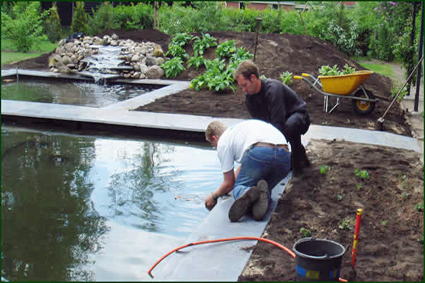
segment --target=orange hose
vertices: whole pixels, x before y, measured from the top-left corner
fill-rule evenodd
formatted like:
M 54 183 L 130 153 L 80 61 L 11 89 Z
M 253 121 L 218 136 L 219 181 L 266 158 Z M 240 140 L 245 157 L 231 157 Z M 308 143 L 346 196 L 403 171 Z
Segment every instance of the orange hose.
M 153 278 L 154 277 L 151 272 L 153 271 L 153 270 L 160 262 L 171 254 L 184 248 L 191 246 L 210 243 L 213 243 L 229 241 L 246 240 L 255 240 L 264 242 L 272 244 L 278 247 L 287 252 L 294 258 L 295 258 L 295 254 L 290 250 L 284 246 L 274 241 L 268 239 L 257 237 L 253 237 L 247 236 L 245 237 L 237 237 L 227 238 L 212 240 L 201 241 L 192 243 L 189 243 L 174 249 L 169 252 L 160 258 L 148 271 L 149 276 Z M 339 277 L 339 281 L 343 282 L 347 282 L 347 280 L 340 278 Z

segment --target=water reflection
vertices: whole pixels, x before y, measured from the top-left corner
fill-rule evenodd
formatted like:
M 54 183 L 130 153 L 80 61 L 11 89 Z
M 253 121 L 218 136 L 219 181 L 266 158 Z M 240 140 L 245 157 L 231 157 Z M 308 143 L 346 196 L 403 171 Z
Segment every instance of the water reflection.
M 2 176 L 1 180 L 2 226 L 1 248 L 2 254 L 2 276 L 10 280 L 72 281 L 103 280 L 145 280 L 145 272 L 160 256 L 182 242 L 207 214 L 203 201 L 206 195 L 220 184 L 221 174 L 215 152 L 209 149 L 155 141 L 141 141 L 47 133 L 6 127 L 2 127 Z
M 2 99 L 23 101 L 39 102 L 59 104 L 78 105 L 93 107 L 102 107 L 110 105 L 114 103 L 130 99 L 142 94 L 160 88 L 155 86 L 121 84 L 123 85 L 111 85 L 82 82 L 62 82 L 51 80 L 38 80 L 20 79 L 18 83 L 12 83 L 2 84 L 1 91 L 1 95 Z

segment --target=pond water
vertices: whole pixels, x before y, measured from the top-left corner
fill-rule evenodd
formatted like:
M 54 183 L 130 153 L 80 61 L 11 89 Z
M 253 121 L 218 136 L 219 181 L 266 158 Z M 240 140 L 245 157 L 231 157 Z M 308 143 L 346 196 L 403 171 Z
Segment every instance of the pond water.
M 163 86 L 124 84 L 99 84 L 87 82 L 82 82 L 58 80 L 47 80 L 49 81 L 25 79 L 20 78 L 18 82 L 2 83 L 1 90 L 1 99 L 24 101 L 49 103 L 75 105 L 93 107 L 97 108 L 107 106 L 122 101 L 130 99 L 159 88 Z
M 46 132 L 2 125 L 1 137 L 1 239 L 2 277 L 12 281 L 115 281 L 152 280 L 147 274 L 148 269 L 165 253 L 183 244 L 186 239 L 196 228 L 208 213 L 204 206 L 204 198 L 221 184 L 222 177 L 219 162 L 214 149 L 197 144 L 96 136 L 85 136 L 53 132 Z

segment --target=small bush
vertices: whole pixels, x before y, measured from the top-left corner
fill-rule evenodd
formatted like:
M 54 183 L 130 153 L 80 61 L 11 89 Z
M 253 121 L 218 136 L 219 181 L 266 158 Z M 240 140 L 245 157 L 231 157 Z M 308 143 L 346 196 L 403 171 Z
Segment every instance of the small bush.
M 53 6 L 49 11 L 50 15 L 49 16 L 46 20 L 44 27 L 44 32 L 52 43 L 54 43 L 58 41 L 62 38 L 62 29 L 60 20 L 56 6 Z
M 162 68 L 163 68 L 167 78 L 171 77 L 175 77 L 179 75 L 185 68 L 183 64 L 183 60 L 179 57 L 174 57 L 176 58 L 171 59 L 160 66 Z
M 1 23 L 2 35 L 11 40 L 19 52 L 28 52 L 34 44 L 36 44 L 40 39 L 43 31 L 42 22 L 47 16 L 47 11 L 40 13 L 40 2 L 17 2 L 10 8 L 9 13 L 2 10 L 1 15 Z
M 75 8 L 74 14 L 71 25 L 71 33 L 78 32 L 86 33 L 87 31 L 87 14 L 85 13 L 84 6 L 85 6 L 84 2 L 76 2 L 76 10 Z

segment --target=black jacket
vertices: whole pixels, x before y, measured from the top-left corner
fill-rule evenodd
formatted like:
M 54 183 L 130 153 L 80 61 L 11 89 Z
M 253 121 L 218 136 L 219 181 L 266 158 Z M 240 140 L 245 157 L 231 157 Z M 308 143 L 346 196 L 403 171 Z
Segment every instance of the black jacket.
M 259 93 L 252 95 L 245 95 L 246 100 L 245 101 L 248 111 L 252 117 L 258 119 L 271 123 L 282 132 L 287 118 L 296 112 L 302 112 L 307 113 L 306 104 L 292 89 L 278 81 L 273 79 L 261 79 L 261 89 Z

